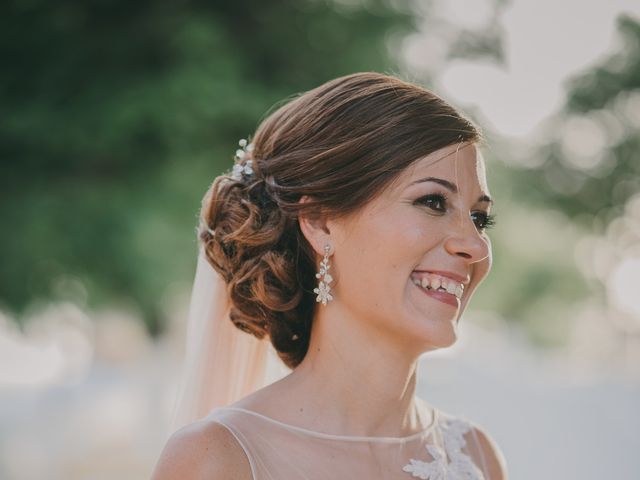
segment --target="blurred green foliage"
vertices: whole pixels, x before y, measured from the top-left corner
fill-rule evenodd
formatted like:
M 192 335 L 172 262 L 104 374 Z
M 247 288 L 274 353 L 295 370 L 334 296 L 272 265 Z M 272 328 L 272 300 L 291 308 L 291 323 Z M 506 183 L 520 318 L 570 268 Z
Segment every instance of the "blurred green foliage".
M 540 203 L 554 205 L 568 214 L 571 219 L 588 228 L 601 231 L 613 219 L 621 214 L 626 201 L 634 194 L 640 192 L 640 162 L 637 158 L 640 143 L 640 23 L 631 17 L 624 15 L 618 19 L 619 46 L 595 66 L 573 77 L 567 84 L 567 100 L 563 111 L 551 122 L 548 142 L 539 147 L 538 155 L 545 160 L 541 167 L 531 172 L 528 193 Z M 581 135 L 582 145 L 570 141 L 575 132 L 567 130 L 577 129 Z
M 195 267 L 197 215 L 201 198 L 215 176 L 231 167 L 237 140 L 250 134 L 274 104 L 337 76 L 366 69 L 393 73 L 399 66 L 389 49 L 389 38 L 398 38 L 416 27 L 409 0 L 352 2 L 332 0 L 264 1 L 64 1 L 5 1 L 0 8 L 0 52 L 4 61 L 0 74 L 0 217 L 2 221 L 0 283 L 0 307 L 20 313 L 34 303 L 66 298 L 93 308 L 121 303 L 138 310 L 153 335 L 161 331 L 167 318 L 162 299 L 177 288 L 188 289 Z M 489 185 L 497 202 L 498 224 L 493 232 L 494 269 L 474 299 L 474 306 L 500 313 L 507 319 L 522 321 L 544 343 L 555 343 L 564 335 L 562 316 L 590 291 L 571 257 L 580 235 L 610 221 L 639 186 L 640 171 L 633 155 L 640 145 L 640 122 L 615 126 L 623 111 L 630 115 L 631 94 L 640 87 L 640 25 L 629 17 L 620 19 L 621 49 L 569 83 L 566 107 L 550 123 L 550 134 L 530 155 L 538 159 L 526 168 L 508 162 L 514 151 L 489 133 Z M 585 169 L 583 158 L 574 158 L 565 130 L 574 118 L 587 118 L 605 134 L 604 158 Z M 449 57 L 481 57 L 504 61 L 498 29 L 461 33 L 450 47 Z
M 640 147 L 640 22 L 625 15 L 617 19 L 620 41 L 615 51 L 566 82 L 567 96 L 564 106 L 546 122 L 539 144 L 529 146 L 519 143 L 514 145 L 497 138 L 490 138 L 488 155 L 490 188 L 497 199 L 498 224 L 493 232 L 494 262 L 492 272 L 474 300 L 474 306 L 501 313 L 506 319 L 522 323 L 533 340 L 544 346 L 560 346 L 570 333 L 571 323 L 590 300 L 603 306 L 607 302 L 603 281 L 585 277 L 577 267 L 578 263 L 589 264 L 593 259 L 580 258 L 579 244 L 585 236 L 602 234 L 615 218 L 620 217 L 629 198 L 640 191 L 640 163 L 636 157 Z
M 361 70 L 389 71 L 393 66 L 386 51 L 386 34 L 411 28 L 412 17 L 379 1 L 348 7 L 321 1 L 138 1 L 30 1 L 5 1 L 0 9 L 0 52 L 4 62 L 0 75 L 0 179 L 0 215 L 3 220 L 0 250 L 4 252 L 0 276 L 0 300 L 6 308 L 20 312 L 32 301 L 63 297 L 95 306 L 121 302 L 138 307 L 152 333 L 157 333 L 164 322 L 160 299 L 177 280 L 191 281 L 195 265 L 196 242 L 194 231 L 200 199 L 215 176 L 230 167 L 238 139 L 252 132 L 268 107 L 293 93 L 309 89 L 333 77 Z

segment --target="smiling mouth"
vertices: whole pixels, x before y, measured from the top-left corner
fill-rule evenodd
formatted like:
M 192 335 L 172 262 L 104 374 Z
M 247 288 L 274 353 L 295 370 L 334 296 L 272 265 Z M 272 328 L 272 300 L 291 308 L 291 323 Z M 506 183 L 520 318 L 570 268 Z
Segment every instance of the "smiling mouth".
M 449 293 L 441 287 L 437 289 L 423 287 L 418 283 L 412 281 L 420 291 L 424 294 L 438 301 L 451 306 L 455 308 L 460 308 L 461 300 L 453 293 Z
M 412 282 L 423 289 L 433 292 L 442 292 L 454 296 L 458 299 L 462 298 L 464 291 L 464 284 L 447 277 L 435 274 L 429 274 L 420 278 L 418 277 L 412 277 Z

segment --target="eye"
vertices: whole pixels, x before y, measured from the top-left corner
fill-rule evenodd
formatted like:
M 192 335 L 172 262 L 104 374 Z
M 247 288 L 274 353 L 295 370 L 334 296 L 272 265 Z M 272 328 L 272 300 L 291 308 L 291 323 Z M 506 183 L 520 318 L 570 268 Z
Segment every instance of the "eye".
M 446 205 L 447 197 L 442 194 L 431 194 L 422 197 L 416 200 L 416 203 L 419 203 L 425 205 L 433 210 L 443 213 L 446 209 Z
M 486 212 L 472 212 L 471 216 L 476 226 L 479 231 L 483 231 L 490 228 L 495 225 L 496 221 L 495 219 L 495 215 L 490 214 Z

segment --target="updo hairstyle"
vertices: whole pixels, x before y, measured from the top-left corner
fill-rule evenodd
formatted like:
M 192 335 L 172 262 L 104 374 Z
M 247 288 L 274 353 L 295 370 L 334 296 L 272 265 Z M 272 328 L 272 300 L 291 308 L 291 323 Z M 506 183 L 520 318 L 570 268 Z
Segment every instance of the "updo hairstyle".
M 425 88 L 387 75 L 365 72 L 340 77 L 296 97 L 279 108 L 262 121 L 252 139 L 253 149 L 244 160 L 252 159 L 253 175 L 235 180 L 229 173 L 217 176 L 203 199 L 198 236 L 209 262 L 225 280 L 231 302 L 230 318 L 237 327 L 261 339 L 267 334 L 279 356 L 289 368 L 294 368 L 303 360 L 308 348 L 316 303 L 314 290 L 318 282 L 315 276 L 321 256 L 317 255 L 300 230 L 298 215 L 340 218 L 355 212 L 376 197 L 406 168 L 417 160 L 442 148 L 461 142 L 474 142 L 480 139 L 480 133 L 474 125 L 449 104 Z M 299 203 L 302 195 L 310 196 L 311 202 Z

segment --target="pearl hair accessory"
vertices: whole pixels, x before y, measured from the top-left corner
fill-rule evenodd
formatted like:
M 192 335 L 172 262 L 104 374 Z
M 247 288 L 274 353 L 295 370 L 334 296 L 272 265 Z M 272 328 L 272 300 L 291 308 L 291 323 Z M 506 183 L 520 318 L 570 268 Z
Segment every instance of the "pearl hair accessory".
M 320 281 L 318 287 L 314 289 L 314 293 L 317 293 L 316 302 L 322 302 L 322 304 L 326 306 L 328 301 L 333 300 L 333 296 L 329 293 L 330 289 L 329 283 L 333 280 L 331 276 L 328 272 L 330 268 L 329 261 L 330 244 L 326 244 L 324 248 L 324 257 L 321 263 L 320 270 L 316 275 L 316 278 L 324 277 Z
M 253 174 L 252 162 L 251 158 L 245 162 L 244 160 L 248 153 L 252 152 L 254 147 L 252 143 L 248 143 L 246 139 L 241 139 L 239 142 L 239 146 L 243 148 L 237 149 L 234 157 L 236 162 L 233 167 L 233 170 L 231 176 L 236 180 L 241 180 L 243 174 L 248 176 Z
M 252 160 L 250 159 L 245 162 L 244 160 L 248 153 L 252 152 L 255 146 L 244 138 L 239 140 L 239 146 L 242 148 L 236 150 L 234 158 L 235 162 L 230 176 L 235 180 L 240 181 L 244 175 L 248 176 L 253 175 Z M 207 231 L 211 236 L 215 236 L 215 230 L 214 230 L 207 226 Z
M 254 172 L 251 159 L 245 161 L 246 156 L 254 150 L 254 145 L 243 138 L 238 141 L 241 148 L 236 150 L 234 158 L 235 162 L 231 175 L 233 179 L 238 181 L 242 180 L 243 176 L 251 176 Z M 325 245 L 325 256 L 321 264 L 320 272 L 315 276 L 319 279 L 321 275 L 324 275 L 324 279 L 320 281 L 319 288 L 314 289 L 314 292 L 319 294 L 317 298 L 318 302 L 322 301 L 323 305 L 334 298 L 329 292 L 330 288 L 327 284 L 332 281 L 332 277 L 326 272 L 330 267 L 328 261 L 328 253 L 331 246 Z M 295 341 L 299 339 L 299 335 L 295 334 L 290 338 Z M 210 228 L 207 228 L 208 232 L 213 236 L 216 232 Z

